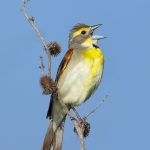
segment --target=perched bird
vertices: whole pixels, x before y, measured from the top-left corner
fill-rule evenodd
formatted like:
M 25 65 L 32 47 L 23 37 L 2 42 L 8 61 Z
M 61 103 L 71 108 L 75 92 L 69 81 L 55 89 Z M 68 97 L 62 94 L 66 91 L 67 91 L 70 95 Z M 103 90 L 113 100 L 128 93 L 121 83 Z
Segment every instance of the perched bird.
M 47 118 L 51 119 L 51 121 L 45 137 L 44 142 L 42 149 L 45 150 L 49 150 L 53 146 L 53 150 L 61 150 L 62 146 L 63 134 L 64 124 L 66 116 L 63 110 L 63 108 L 59 101 L 61 101 L 67 105 L 68 109 L 70 109 L 83 103 L 92 95 L 97 88 L 101 80 L 103 72 L 104 62 L 104 57 L 101 50 L 97 44 L 98 40 L 103 39 L 103 36 L 99 36 L 93 35 L 94 30 L 101 26 L 101 24 L 90 26 L 83 24 L 76 24 L 72 29 L 69 36 L 69 49 L 66 53 L 58 69 L 57 75 L 55 80 L 57 87 L 57 92 L 52 94 L 50 103 L 49 108 L 47 114 Z

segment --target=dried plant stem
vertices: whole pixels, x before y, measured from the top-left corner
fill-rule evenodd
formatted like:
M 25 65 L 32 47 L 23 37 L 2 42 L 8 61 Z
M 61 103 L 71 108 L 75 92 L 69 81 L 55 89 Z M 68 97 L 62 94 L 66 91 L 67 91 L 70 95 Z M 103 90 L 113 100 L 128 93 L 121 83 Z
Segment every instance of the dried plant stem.
M 43 37 L 39 31 L 35 23 L 34 18 L 34 17 L 29 18 L 27 14 L 25 6 L 27 2 L 26 0 L 22 0 L 22 9 L 24 16 L 31 25 L 37 34 L 44 46 L 48 56 L 48 74 L 50 77 L 51 73 L 51 55 L 48 49 L 47 44 Z
M 48 74 L 50 77 L 51 73 L 51 54 L 50 54 L 48 49 L 47 44 L 44 39 L 40 32 L 39 31 L 36 25 L 35 24 L 34 19 L 33 17 L 29 18 L 27 14 L 25 6 L 27 1 L 26 0 L 22 0 L 22 7 L 23 13 L 28 22 L 29 22 L 37 34 L 44 46 L 48 56 Z M 75 127 L 79 137 L 81 146 L 81 150 L 85 150 L 85 147 L 83 134 L 82 130 L 79 125 L 79 123 L 70 113 L 68 109 L 65 104 L 61 101 L 60 101 L 63 107 L 66 114 L 68 115 Z M 43 61 L 41 56 L 40 60 L 41 58 L 41 65 L 43 65 Z
M 95 112 L 98 108 L 102 106 L 103 103 L 107 100 L 109 96 L 107 95 L 106 94 L 103 98 L 95 108 L 93 109 L 83 117 L 85 120 L 92 114 L 95 113 Z
M 79 125 L 79 121 L 76 120 L 70 113 L 66 105 L 61 101 L 60 102 L 64 109 L 64 112 L 67 114 L 74 125 L 74 127 L 75 127 L 78 134 L 80 140 L 81 150 L 85 150 L 85 146 L 83 134 L 82 129 Z
M 82 118 L 81 117 L 75 108 L 73 107 L 72 109 L 77 117 L 79 121 L 82 121 Z
M 75 129 L 76 127 L 77 135 L 78 135 L 80 140 L 81 150 L 85 150 L 85 146 L 83 133 L 82 129 L 83 130 L 81 126 L 80 125 L 81 121 L 84 119 L 86 120 L 89 116 L 95 112 L 105 101 L 108 97 L 108 95 L 106 95 L 94 109 L 85 115 L 86 116 L 82 119 L 78 113 L 75 108 L 72 108 L 72 109 L 75 113 L 78 119 L 77 121 L 70 113 L 66 105 L 61 101 L 60 102 L 64 109 L 64 111 L 68 116 L 74 125 Z M 45 49 L 48 56 L 48 75 L 50 78 L 51 74 L 51 52 L 50 54 L 48 46 L 47 44 L 37 27 L 35 23 L 35 21 L 34 17 L 29 18 L 27 14 L 25 6 L 26 6 L 27 0 L 22 0 L 22 9 L 24 16 L 29 23 L 33 28 L 37 34 L 37 35 L 40 39 L 42 43 L 43 44 Z M 40 57 L 40 59 L 41 63 L 40 68 L 42 71 L 43 74 L 44 72 L 44 68 L 43 57 L 43 53 Z

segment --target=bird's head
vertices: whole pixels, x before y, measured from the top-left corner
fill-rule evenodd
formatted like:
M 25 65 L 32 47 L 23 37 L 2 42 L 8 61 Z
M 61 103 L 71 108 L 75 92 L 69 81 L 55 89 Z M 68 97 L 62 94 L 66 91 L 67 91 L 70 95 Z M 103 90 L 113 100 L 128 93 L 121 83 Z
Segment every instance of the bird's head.
M 90 26 L 83 24 L 78 24 L 74 26 L 71 31 L 69 37 L 69 48 L 78 49 L 83 48 L 81 49 L 86 48 L 91 48 L 95 45 L 96 47 L 97 45 L 98 40 L 105 38 L 106 37 L 95 35 L 93 35 L 94 30 L 101 26 L 101 24 L 95 25 L 94 26 Z

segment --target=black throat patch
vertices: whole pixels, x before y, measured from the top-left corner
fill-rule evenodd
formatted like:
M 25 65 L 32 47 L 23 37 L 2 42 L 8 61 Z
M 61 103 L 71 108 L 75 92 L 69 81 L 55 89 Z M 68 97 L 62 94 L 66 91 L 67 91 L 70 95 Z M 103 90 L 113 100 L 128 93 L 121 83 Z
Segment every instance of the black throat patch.
M 98 48 L 100 48 L 95 44 L 93 44 L 93 47 Z

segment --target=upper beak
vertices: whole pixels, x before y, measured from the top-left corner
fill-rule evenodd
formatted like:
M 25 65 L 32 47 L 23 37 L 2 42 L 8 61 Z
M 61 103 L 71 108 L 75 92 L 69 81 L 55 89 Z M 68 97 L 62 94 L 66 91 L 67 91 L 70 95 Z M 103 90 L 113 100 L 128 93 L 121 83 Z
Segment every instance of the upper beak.
M 91 26 L 91 31 L 93 31 L 103 25 L 101 24 L 97 24 L 99 25 L 95 25 Z

